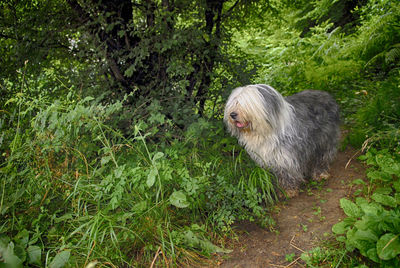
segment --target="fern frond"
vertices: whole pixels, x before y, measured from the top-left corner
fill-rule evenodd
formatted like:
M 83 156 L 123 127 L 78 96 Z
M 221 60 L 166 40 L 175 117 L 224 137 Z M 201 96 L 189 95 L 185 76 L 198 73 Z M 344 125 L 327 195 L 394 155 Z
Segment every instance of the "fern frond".
M 385 63 L 388 64 L 395 62 L 396 60 L 400 58 L 400 43 L 398 43 L 394 45 L 390 48 L 390 50 L 385 53 Z

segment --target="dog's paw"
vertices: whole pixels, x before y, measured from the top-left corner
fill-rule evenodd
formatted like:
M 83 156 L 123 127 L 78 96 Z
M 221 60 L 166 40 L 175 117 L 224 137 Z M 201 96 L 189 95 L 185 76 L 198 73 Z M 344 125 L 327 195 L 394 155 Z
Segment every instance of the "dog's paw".
M 290 198 L 288 199 L 298 196 L 299 192 L 298 190 L 288 189 L 289 190 L 280 191 L 278 194 L 279 201 L 280 200 L 284 200 Z
M 299 192 L 300 191 L 296 190 L 290 189 L 292 190 L 286 190 L 286 194 L 288 198 L 292 198 L 298 196 Z
M 315 174 L 313 177 L 314 182 L 315 181 L 319 181 L 317 182 L 324 180 L 328 180 L 326 179 L 330 178 L 330 174 L 326 171 L 323 172 L 318 174 Z

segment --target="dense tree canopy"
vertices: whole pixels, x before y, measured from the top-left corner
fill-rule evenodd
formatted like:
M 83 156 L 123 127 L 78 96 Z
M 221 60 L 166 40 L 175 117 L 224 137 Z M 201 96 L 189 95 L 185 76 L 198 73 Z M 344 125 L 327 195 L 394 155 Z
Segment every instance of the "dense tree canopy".
M 25 61 L 29 60 L 29 68 L 38 72 L 55 58 L 61 60 L 62 64 L 73 60 L 85 63 L 92 68 L 100 81 L 106 81 L 115 93 L 127 93 L 134 92 L 135 99 L 152 97 L 163 98 L 183 98 L 177 102 L 197 104 L 198 111 L 202 114 L 212 81 L 211 77 L 218 67 L 234 64 L 222 50 L 227 45 L 234 27 L 243 27 L 248 13 L 261 13 L 269 6 L 269 2 L 235 1 L 132 1 L 128 0 L 108 1 L 53 1 L 7 1 L 2 3 L 1 38 L 3 52 L 2 77 L 15 76 L 15 69 L 22 68 Z

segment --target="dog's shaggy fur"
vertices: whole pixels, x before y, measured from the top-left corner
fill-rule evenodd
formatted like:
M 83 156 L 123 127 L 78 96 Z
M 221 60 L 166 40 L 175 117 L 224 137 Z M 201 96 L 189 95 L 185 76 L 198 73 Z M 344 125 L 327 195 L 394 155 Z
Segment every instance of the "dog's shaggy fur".
M 269 168 L 277 178 L 280 186 L 291 196 L 296 195 L 300 184 L 309 178 L 317 179 L 326 174 L 328 168 L 336 153 L 340 132 L 339 107 L 332 97 L 326 92 L 310 90 L 304 91 L 285 98 L 270 86 L 259 84 L 236 88 L 231 94 L 226 104 L 224 115 L 224 120 L 229 132 L 238 139 L 239 143 L 245 148 L 253 160 L 261 166 Z

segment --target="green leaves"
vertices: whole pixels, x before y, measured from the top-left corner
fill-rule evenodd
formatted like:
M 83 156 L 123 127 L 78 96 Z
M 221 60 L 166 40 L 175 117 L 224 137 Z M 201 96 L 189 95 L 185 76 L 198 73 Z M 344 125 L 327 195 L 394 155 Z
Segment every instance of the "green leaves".
M 400 253 L 400 243 L 399 239 L 400 233 L 400 187 L 397 170 L 400 161 L 394 157 L 390 156 L 387 151 L 377 152 L 371 149 L 362 159 L 373 166 L 367 174 L 372 182 L 380 183 L 380 186 L 374 189 L 374 193 L 370 196 L 371 200 L 369 201 L 365 198 L 358 197 L 355 203 L 344 198 L 340 200 L 340 205 L 345 213 L 348 217 L 333 226 L 332 231 L 337 235 L 337 240 L 345 243 L 347 250 L 351 251 L 357 248 L 361 254 L 377 263 L 393 266 L 398 266 L 398 257 Z
M 12 241 L 8 237 L 4 235 L 0 235 L 0 267 L 2 262 L 6 263 L 10 267 L 23 267 L 23 264 L 38 265 L 42 265 L 41 259 L 42 249 L 38 246 L 32 244 L 37 241 L 34 237 L 30 239 L 28 230 L 24 229 L 17 234 Z
M 196 235 L 190 230 L 188 230 L 184 232 L 184 239 L 186 243 L 192 247 L 196 247 L 200 248 L 206 252 L 209 253 L 229 253 L 233 250 L 229 250 L 218 247 L 208 240 L 200 237 Z
M 0 237 L 0 256 L 1 256 L 4 263 L 10 265 L 8 266 L 17 268 L 22 267 L 22 260 L 15 254 L 14 247 L 14 243 L 8 241 L 10 240 L 5 237 Z
M 41 263 L 41 256 L 42 252 L 40 247 L 32 245 L 27 248 L 27 251 L 29 259 L 29 263 L 34 264 L 40 265 Z
M 207 254 L 216 253 L 229 253 L 233 250 L 224 249 L 215 245 L 209 240 L 204 237 L 204 231 L 202 227 L 197 225 L 198 224 L 193 224 L 190 228 L 186 228 L 178 233 L 176 231 L 172 234 L 174 239 L 178 244 L 182 244 L 188 247 L 198 249 Z
M 174 191 L 171 195 L 169 199 L 170 203 L 175 206 L 179 208 L 184 208 L 189 206 L 189 203 L 187 202 L 186 195 L 181 191 Z
M 365 256 L 376 262 L 386 261 L 394 259 L 400 252 L 400 244 L 398 236 L 400 235 L 399 229 L 392 226 L 400 226 L 400 220 L 399 216 L 400 210 L 398 206 L 393 203 L 394 199 L 386 195 L 375 193 L 374 198 L 380 204 L 393 206 L 397 209 L 392 212 L 385 211 L 380 205 L 372 202 L 368 203 L 365 199 L 361 198 L 357 199 L 357 204 L 350 201 L 341 201 L 341 205 L 349 217 L 338 223 L 332 227 L 332 231 L 338 235 L 345 235 L 345 237 L 341 236 L 337 237 L 338 241 L 345 242 L 347 249 L 351 251 L 356 248 Z M 387 233 L 388 230 L 398 231 L 398 235 L 391 233 Z
M 68 261 L 70 257 L 70 252 L 69 250 L 65 250 L 63 251 L 62 251 L 57 254 L 49 265 L 49 268 L 61 268 L 65 266 Z
M 387 206 L 391 207 L 395 207 L 399 204 L 395 201 L 397 200 L 391 196 L 383 194 L 378 193 L 374 193 L 372 196 L 372 199 L 381 204 Z
M 355 221 L 351 218 L 347 218 L 344 220 L 339 222 L 332 226 L 332 232 L 336 234 L 345 234 L 347 232 L 348 228 L 349 227 L 353 225 Z
M 377 252 L 380 259 L 385 260 L 389 260 L 394 258 L 398 255 L 400 254 L 400 242 L 399 238 L 400 234 L 394 235 L 396 234 L 388 233 L 382 236 L 379 240 L 376 245 Z
M 158 171 L 156 167 L 152 166 L 154 167 L 151 167 L 147 176 L 146 184 L 149 188 L 153 186 L 155 182 L 156 178 L 157 174 L 158 176 Z
M 340 199 L 340 206 L 344 211 L 346 215 L 350 217 L 357 218 L 361 216 L 362 215 L 361 212 L 360 208 L 355 204 L 352 202 L 344 198 Z

